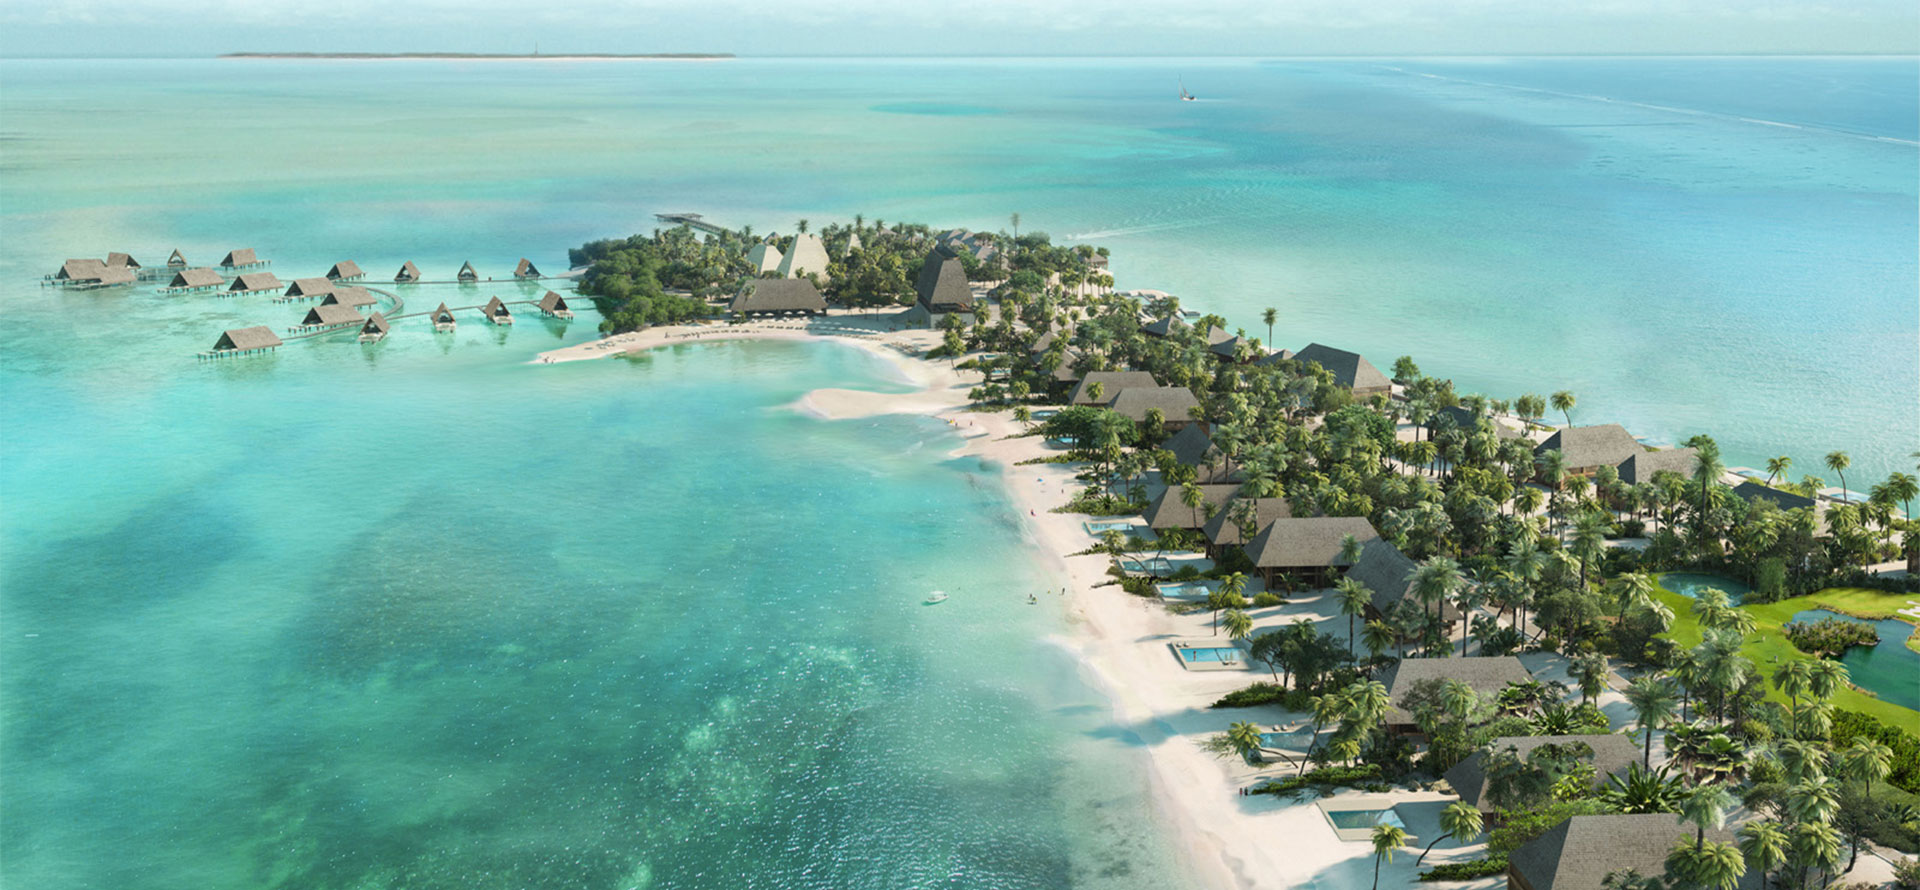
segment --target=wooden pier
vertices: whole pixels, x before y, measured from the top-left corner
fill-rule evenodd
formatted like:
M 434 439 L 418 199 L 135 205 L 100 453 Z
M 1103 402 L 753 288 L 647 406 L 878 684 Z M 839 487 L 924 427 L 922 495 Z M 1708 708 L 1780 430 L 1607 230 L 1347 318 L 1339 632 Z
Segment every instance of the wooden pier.
M 700 213 L 660 213 L 655 215 L 656 220 L 677 226 L 684 225 L 699 231 L 712 235 L 725 235 L 730 234 L 730 230 L 705 221 Z

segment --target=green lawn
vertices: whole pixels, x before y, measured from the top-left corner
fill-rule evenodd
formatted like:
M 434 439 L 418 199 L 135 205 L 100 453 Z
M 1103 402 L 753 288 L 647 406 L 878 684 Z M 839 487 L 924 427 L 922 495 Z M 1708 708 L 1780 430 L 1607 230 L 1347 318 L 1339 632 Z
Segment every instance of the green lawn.
M 1762 674 L 1769 677 L 1784 659 L 1810 659 L 1814 657 L 1798 651 L 1785 637 L 1781 627 L 1797 613 L 1808 609 L 1825 608 L 1859 617 L 1879 619 L 1900 617 L 1893 614 L 1910 599 L 1920 599 L 1912 594 L 1889 593 L 1857 588 L 1830 588 L 1808 595 L 1771 603 L 1741 606 L 1755 618 L 1756 630 L 1741 649 Z M 1837 692 L 1833 702 L 1836 708 L 1860 712 L 1911 731 L 1920 726 L 1920 712 L 1892 704 L 1848 687 Z M 1659 585 L 1654 594 L 1673 611 L 1676 620 L 1667 635 L 1686 648 L 1699 643 L 1702 634 L 1691 610 L 1693 600 Z M 1768 683 L 1768 698 L 1784 701 L 1784 697 Z

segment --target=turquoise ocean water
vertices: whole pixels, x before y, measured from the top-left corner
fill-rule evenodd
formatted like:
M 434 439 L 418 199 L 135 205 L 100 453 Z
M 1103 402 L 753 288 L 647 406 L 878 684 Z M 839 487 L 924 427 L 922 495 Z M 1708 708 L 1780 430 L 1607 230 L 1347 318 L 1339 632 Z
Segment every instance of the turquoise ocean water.
M 0 785 L 6 883 L 40 887 L 1178 887 L 1128 734 L 1044 636 L 1062 630 L 1057 609 L 1020 603 L 1039 580 L 990 471 L 943 457 L 954 442 L 937 423 L 911 418 L 821 423 L 782 408 L 815 386 L 898 387 L 872 358 L 821 344 L 683 346 L 637 362 L 525 365 L 538 350 L 592 337 L 592 318 L 430 334 L 416 318 L 381 345 L 306 341 L 259 360 L 199 364 L 191 358 L 227 326 L 291 323 L 301 311 L 253 298 L 159 297 L 148 288 L 66 294 L 36 286 L 63 258 L 124 250 L 153 265 L 177 246 L 198 264 L 251 245 L 286 279 L 353 258 L 383 281 L 405 260 L 445 278 L 465 259 L 499 277 L 523 254 L 552 271 L 581 240 L 648 229 L 655 211 L 691 210 L 765 230 L 853 215 L 997 228 L 1013 210 L 1032 228 L 1113 246 L 1121 287 L 1163 287 L 1256 329 L 1258 308 L 1279 306 L 1283 346 L 1315 339 L 1397 356 L 1499 395 L 1574 388 L 1582 421 L 1618 420 L 1657 438 L 1713 431 L 1735 462 L 1851 450 L 1855 488 L 1907 463 L 1916 430 L 1915 63 L 1910 59 L 1437 61 L 742 61 L 708 64 L 373 64 L 182 61 L 0 62 Z M 504 283 L 408 291 L 409 311 L 539 293 Z M 1204 99 L 1172 102 L 1177 75 Z

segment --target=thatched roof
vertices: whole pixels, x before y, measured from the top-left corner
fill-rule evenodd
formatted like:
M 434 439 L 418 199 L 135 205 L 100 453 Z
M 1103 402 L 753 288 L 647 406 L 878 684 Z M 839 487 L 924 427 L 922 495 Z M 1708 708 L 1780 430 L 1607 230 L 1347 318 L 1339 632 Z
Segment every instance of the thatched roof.
M 407 282 L 419 280 L 421 276 L 420 272 L 416 265 L 410 261 L 406 261 L 397 273 L 395 277 L 395 282 Z
M 184 267 L 190 265 L 179 249 L 174 249 L 166 262 L 169 267 Z
M 1145 334 L 1158 337 L 1165 337 L 1175 331 L 1187 328 L 1187 324 L 1176 315 L 1170 314 L 1165 317 L 1142 325 L 1140 329 Z
M 178 271 L 171 282 L 170 287 L 212 287 L 225 284 L 225 279 L 214 270 L 205 268 L 197 268 Z
M 781 259 L 776 271 L 783 277 L 796 277 L 811 273 L 823 276 L 827 275 L 829 258 L 824 245 L 816 234 L 800 233 L 795 235 L 794 240 L 786 254 Z
M 482 311 L 490 317 L 510 316 L 511 313 L 501 299 L 496 295 L 491 298 Z
M 1228 335 L 1221 329 L 1216 327 L 1208 329 L 1209 351 L 1222 358 L 1233 359 L 1237 356 L 1239 349 L 1244 345 L 1249 349 L 1253 348 L 1251 339 L 1233 335 Z M 1215 334 L 1224 335 L 1219 339 L 1215 339 Z
M 230 267 L 257 264 L 258 262 L 254 248 L 231 250 L 222 261 L 220 265 Z
M 1656 472 L 1669 471 L 1691 478 L 1698 465 L 1697 450 L 1690 448 L 1677 448 L 1657 451 L 1643 450 L 1620 462 L 1616 467 L 1620 480 L 1628 484 L 1637 484 L 1641 482 L 1651 482 Z
M 229 289 L 236 292 L 275 290 L 279 290 L 282 284 L 272 272 L 253 272 L 239 274 L 233 281 Z
M 1061 331 L 1057 329 L 1050 329 L 1035 339 L 1029 348 L 1030 353 L 1037 356 L 1049 351 L 1053 343 L 1061 337 Z
M 1297 355 L 1290 350 L 1279 349 L 1268 353 L 1264 356 L 1255 360 L 1254 364 L 1260 366 L 1270 366 L 1279 364 L 1280 362 L 1293 360 Z
M 1203 530 L 1211 543 L 1223 546 L 1244 544 L 1241 526 L 1232 520 L 1231 514 L 1238 502 L 1247 499 L 1236 497 L 1230 500 L 1205 523 Z M 1275 521 L 1291 517 L 1291 505 L 1285 498 L 1253 498 L 1256 513 L 1253 524 L 1255 532 Z
M 109 252 L 105 265 L 109 267 L 122 267 L 134 269 L 142 268 L 141 264 L 134 260 L 129 254 L 121 252 Z
M 354 261 L 342 261 L 333 265 L 326 275 L 327 278 L 336 280 L 340 279 L 361 277 L 365 274 Z
M 470 262 L 464 262 L 457 275 L 458 280 L 477 280 L 479 276 Z
M 97 281 L 106 271 L 106 265 L 101 260 L 89 258 L 67 259 L 56 275 L 56 279 L 78 281 Z
M 1264 569 L 1304 569 L 1325 568 L 1337 565 L 1344 537 L 1351 535 L 1363 543 L 1379 536 L 1365 517 L 1308 517 L 1279 519 L 1260 531 L 1244 548 L 1256 567 Z
M 746 259 L 752 273 L 756 275 L 767 272 L 775 272 L 779 269 L 783 254 L 778 248 L 770 244 L 762 242 L 757 242 L 746 251 Z
M 1641 761 L 1642 749 L 1626 736 L 1615 734 L 1498 737 L 1493 739 L 1484 750 L 1477 751 L 1447 771 L 1444 777 L 1463 801 L 1486 812 L 1491 812 L 1491 805 L 1484 802 L 1488 786 L 1486 767 L 1490 753 L 1512 748 L 1523 762 L 1531 752 L 1545 745 L 1585 744 L 1593 751 L 1592 757 L 1583 759 L 1595 767 L 1597 780 L 1603 784 L 1608 775 L 1626 773 L 1629 766 Z
M 923 263 L 916 282 L 916 292 L 919 304 L 931 311 L 950 312 L 965 312 L 973 310 L 973 295 L 966 279 L 964 268 L 958 259 L 946 256 L 938 251 L 932 251 Z
M 1817 506 L 1817 502 L 1813 499 L 1797 494 L 1773 488 L 1758 482 L 1749 481 L 1741 483 L 1733 488 L 1733 494 L 1747 501 L 1763 500 L 1770 501 L 1782 510 L 1790 510 Z
M 1210 436 L 1201 425 L 1195 424 L 1184 427 L 1161 446 L 1172 453 L 1179 463 L 1189 466 L 1198 467 L 1210 461 L 1220 463 L 1221 453 L 1213 444 Z
M 1486 424 L 1500 440 L 1521 438 L 1521 433 L 1481 415 L 1476 414 L 1465 406 L 1444 406 L 1436 411 L 1427 424 L 1428 430 L 1436 432 L 1442 427 L 1442 418 L 1448 418 L 1455 428 L 1471 433 L 1479 430 L 1482 423 Z
M 738 313 L 771 312 L 824 312 L 826 307 L 825 299 L 810 280 L 801 278 L 751 279 L 730 304 L 729 310 Z
M 455 321 L 453 314 L 445 302 L 441 302 L 433 312 L 430 319 L 437 324 L 451 323 Z
M 1514 850 L 1509 857 L 1510 870 L 1531 890 L 1601 890 L 1607 875 L 1630 869 L 1647 878 L 1663 875 L 1666 856 L 1681 838 L 1694 839 L 1696 829 L 1672 813 L 1574 816 Z M 1743 890 L 1761 887 L 1763 877 L 1756 869 L 1748 869 L 1737 885 Z M 1706 830 L 1705 837 L 1720 843 L 1734 842 L 1735 833 L 1728 829 Z
M 514 271 L 515 277 L 539 277 L 541 273 L 528 259 L 523 257 L 519 259 Z
M 1199 508 L 1197 517 L 1199 525 L 1195 524 L 1195 511 L 1182 502 L 1182 487 L 1170 486 L 1157 497 L 1145 512 L 1144 516 L 1150 527 L 1157 530 L 1172 529 L 1191 529 L 1204 527 L 1208 519 L 1206 504 L 1220 510 L 1238 491 L 1240 486 L 1236 484 L 1198 484 L 1204 498 L 1204 505 Z
M 1532 675 L 1516 656 L 1488 656 L 1480 657 L 1403 658 L 1379 676 L 1394 703 L 1388 718 L 1389 723 L 1407 724 L 1412 722 L 1412 716 L 1400 707 L 1401 700 L 1417 683 L 1427 680 L 1461 680 L 1479 694 L 1495 695 L 1510 683 L 1523 683 L 1532 679 Z
M 336 304 L 318 306 L 311 308 L 301 323 L 305 325 L 325 325 L 329 326 L 361 323 L 363 319 L 359 312 L 348 306 Z
M 1536 447 L 1535 454 L 1542 454 L 1554 450 L 1561 450 L 1565 466 L 1570 469 L 1617 466 L 1628 458 L 1641 453 L 1645 450 L 1626 429 L 1618 424 L 1564 427 Z
M 1374 611 L 1384 614 L 1410 595 L 1410 575 L 1417 565 L 1389 541 L 1383 538 L 1364 540 L 1360 558 L 1346 571 L 1346 576 L 1360 582 L 1370 591 Z
M 232 350 L 243 351 L 281 346 L 283 341 L 267 326 L 253 326 L 225 331 L 213 347 L 214 351 L 227 351 Z
M 1076 405 L 1110 404 L 1123 389 L 1140 387 L 1149 388 L 1158 387 L 1158 383 L 1148 371 L 1098 371 L 1088 373 L 1074 389 L 1069 404 Z M 1097 404 L 1089 393 L 1093 383 L 1100 383 L 1102 388 L 1101 399 Z
M 290 297 L 304 296 L 308 297 L 321 296 L 332 292 L 336 286 L 334 282 L 325 278 L 300 278 L 293 281 L 287 288 L 283 295 Z
M 135 271 L 128 267 L 107 267 L 96 281 L 101 285 L 113 285 L 133 283 L 136 279 Z
M 1063 383 L 1077 382 L 1081 377 L 1073 370 L 1076 363 L 1081 357 L 1081 353 L 1076 349 L 1069 347 L 1063 352 L 1061 363 L 1053 370 L 1052 381 Z
M 366 320 L 361 329 L 361 335 L 373 334 L 384 335 L 390 330 L 390 324 L 381 312 L 374 311 Z
M 1384 391 L 1390 388 L 1390 380 L 1359 354 L 1314 343 L 1294 355 L 1294 359 L 1303 362 L 1314 362 L 1331 373 L 1338 384 L 1349 389 L 1363 391 Z
M 342 305 L 355 308 L 377 304 L 377 299 L 368 291 L 364 288 L 352 287 L 342 287 L 326 294 L 321 301 L 321 305 Z
M 1199 401 L 1187 387 L 1128 387 L 1121 390 L 1111 403 L 1112 410 L 1136 422 L 1147 422 L 1150 411 L 1159 410 L 1163 422 L 1183 423 L 1192 419 L 1191 410 L 1200 406 Z
M 539 301 L 537 308 L 544 312 L 553 313 L 570 311 L 564 298 L 559 292 L 548 290 Z

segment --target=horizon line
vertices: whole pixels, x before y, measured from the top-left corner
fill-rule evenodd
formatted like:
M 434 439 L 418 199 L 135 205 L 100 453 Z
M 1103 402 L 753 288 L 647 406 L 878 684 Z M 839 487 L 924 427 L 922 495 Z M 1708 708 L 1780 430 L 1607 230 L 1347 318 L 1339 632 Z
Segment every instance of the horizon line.
M 259 57 L 351 59 L 364 56 L 368 61 L 413 59 L 426 61 L 495 58 L 578 60 L 689 56 L 736 60 L 747 59 L 782 60 L 1057 59 L 1312 60 L 1329 59 L 1434 59 L 1457 58 L 1498 59 L 1537 58 L 1817 58 L 1822 57 L 1920 59 L 1920 49 L 1904 52 L 1829 50 L 1786 51 L 1782 50 L 1725 51 L 1451 52 L 1277 54 L 1111 53 L 971 53 L 949 54 L 758 54 L 723 51 L 667 51 L 644 53 L 615 53 L 587 51 L 536 53 L 499 53 L 444 50 L 373 51 L 351 50 L 240 50 L 172 55 L 13 55 L 0 52 L 0 61 L 106 60 L 111 61 L 172 61 Z

